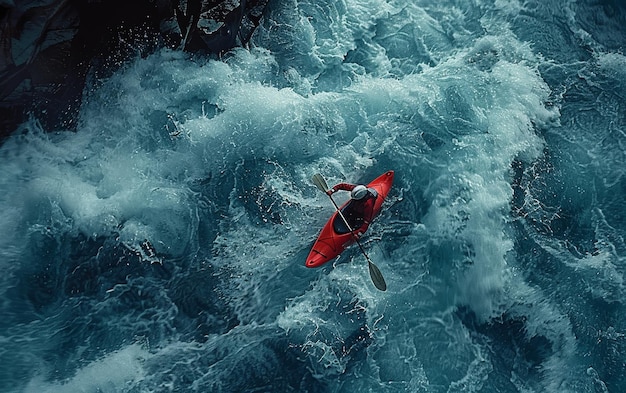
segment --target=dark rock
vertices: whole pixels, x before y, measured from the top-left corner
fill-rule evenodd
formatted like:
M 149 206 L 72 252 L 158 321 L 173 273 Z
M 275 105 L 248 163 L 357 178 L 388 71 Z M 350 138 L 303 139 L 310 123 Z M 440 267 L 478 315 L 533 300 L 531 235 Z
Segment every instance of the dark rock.
M 181 37 L 181 46 L 186 50 L 196 51 L 201 50 L 216 53 L 225 51 L 239 45 L 246 45 L 249 41 L 255 28 L 259 23 L 268 0 L 180 0 L 175 6 L 176 25 Z M 170 20 L 170 26 L 174 24 Z
M 131 56 L 144 55 L 157 47 L 167 46 L 194 52 L 217 54 L 248 43 L 262 16 L 268 0 L 138 0 L 130 2 L 119 0 L 98 1 L 90 0 L 1 0 L 0 5 L 0 140 L 8 135 L 32 112 L 47 130 L 74 129 L 87 73 L 92 72 L 99 78 L 112 72 Z

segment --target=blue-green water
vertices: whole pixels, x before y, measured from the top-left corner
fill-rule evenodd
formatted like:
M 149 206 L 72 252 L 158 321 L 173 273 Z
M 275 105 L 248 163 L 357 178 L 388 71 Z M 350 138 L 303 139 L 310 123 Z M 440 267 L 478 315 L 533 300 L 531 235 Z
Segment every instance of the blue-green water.
M 13 392 L 620 392 L 626 385 L 626 332 L 624 276 L 626 272 L 626 56 L 626 7 L 617 1 L 307 1 L 274 1 L 250 48 L 236 50 L 215 61 L 166 49 L 132 61 L 105 80 L 91 80 L 84 96 L 76 132 L 42 130 L 35 117 L 23 125 L 0 148 L 0 311 L 0 391 Z M 322 269 L 305 269 L 304 258 L 333 207 L 309 181 L 314 172 L 323 173 L 329 181 L 367 182 L 390 168 L 396 171 L 394 188 L 365 239 L 365 248 L 386 277 L 388 292 L 378 292 L 370 282 L 366 262 L 356 247 L 349 249 Z

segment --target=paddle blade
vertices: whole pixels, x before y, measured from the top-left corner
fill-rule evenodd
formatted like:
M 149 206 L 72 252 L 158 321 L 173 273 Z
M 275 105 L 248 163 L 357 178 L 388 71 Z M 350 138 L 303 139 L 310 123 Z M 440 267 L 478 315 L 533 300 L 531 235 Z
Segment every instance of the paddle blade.
M 313 184 L 319 189 L 325 193 L 329 189 L 325 179 L 324 178 L 321 174 L 317 173 L 318 174 L 313 175 L 312 180 Z
M 380 290 L 381 291 L 386 291 L 387 287 L 386 283 L 382 274 L 376 265 L 370 261 L 368 261 L 369 270 L 372 281 L 376 288 Z

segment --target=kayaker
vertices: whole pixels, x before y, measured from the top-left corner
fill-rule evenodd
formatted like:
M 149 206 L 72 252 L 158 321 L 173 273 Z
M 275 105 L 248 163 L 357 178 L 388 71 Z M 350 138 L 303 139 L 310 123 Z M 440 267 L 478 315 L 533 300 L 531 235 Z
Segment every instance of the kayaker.
M 364 185 L 357 185 L 349 183 L 339 183 L 327 191 L 327 195 L 331 195 L 337 191 L 342 190 L 351 192 L 351 201 L 341 211 L 350 225 L 350 229 L 346 228 L 344 223 L 342 231 L 341 225 L 343 220 L 336 220 L 335 230 L 339 233 L 353 231 L 359 236 L 366 232 L 373 217 L 375 202 L 378 195 L 375 189 L 369 188 Z

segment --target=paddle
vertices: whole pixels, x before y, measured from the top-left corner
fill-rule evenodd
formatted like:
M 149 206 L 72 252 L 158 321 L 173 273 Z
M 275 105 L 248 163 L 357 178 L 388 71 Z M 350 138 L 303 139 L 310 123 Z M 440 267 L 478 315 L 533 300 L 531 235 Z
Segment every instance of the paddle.
M 362 253 L 365 257 L 368 263 L 369 271 L 371 279 L 376 288 L 382 291 L 386 291 L 387 286 L 382 274 L 378 268 L 371 260 L 365 251 L 358 238 L 354 232 L 331 195 L 327 194 L 332 202 L 337 212 L 340 216 L 349 230 L 360 249 Z M 312 181 L 316 187 L 325 193 L 329 190 L 327 183 L 322 175 L 318 173 L 313 176 Z

